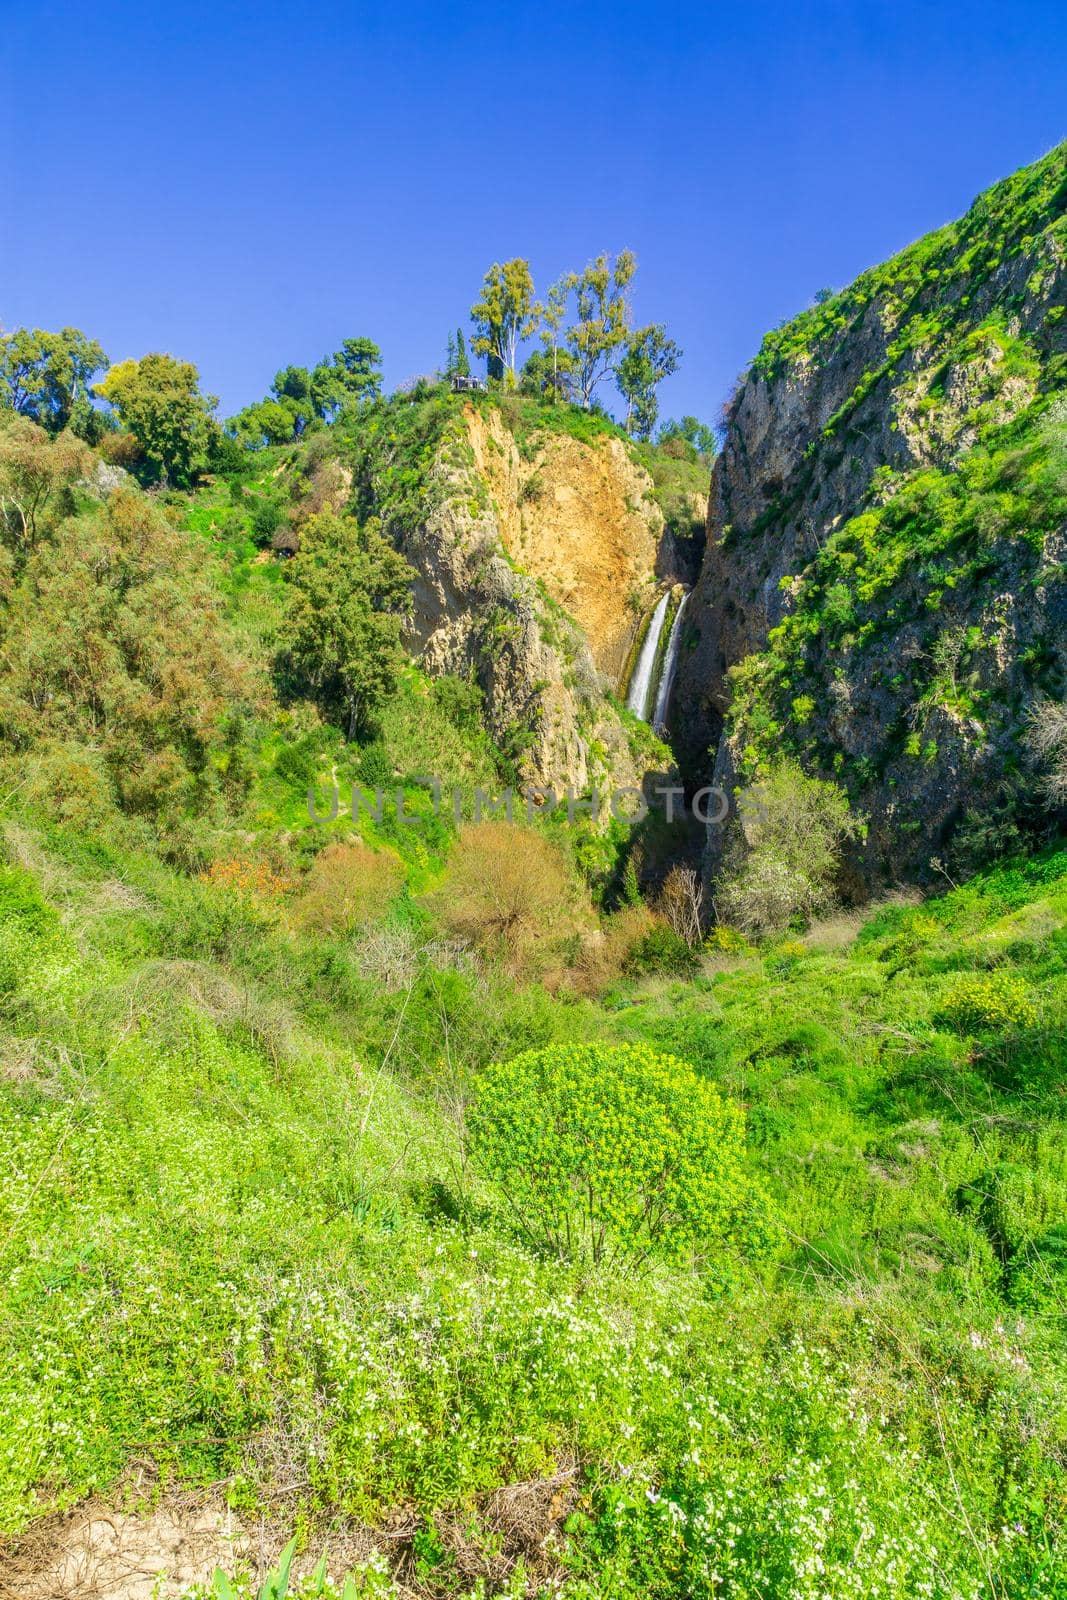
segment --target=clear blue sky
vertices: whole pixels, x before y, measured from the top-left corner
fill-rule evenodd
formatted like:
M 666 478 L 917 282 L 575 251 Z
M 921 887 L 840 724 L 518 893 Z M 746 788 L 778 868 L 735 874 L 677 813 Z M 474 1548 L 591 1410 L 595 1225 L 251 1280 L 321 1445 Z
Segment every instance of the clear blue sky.
M 538 288 L 601 250 L 632 246 L 640 260 L 633 305 L 638 320 L 664 320 L 686 352 L 680 373 L 663 388 L 663 411 L 711 418 L 766 328 L 964 209 L 980 188 L 1040 155 L 1067 134 L 1067 65 L 1063 1 L 914 0 L 658 7 L 628 3 L 424 3 L 151 4 L 151 0 L 53 4 L 0 0 L 0 325 L 83 326 L 117 359 L 159 348 L 195 361 L 226 413 L 262 395 L 280 364 L 313 362 L 348 335 L 370 335 L 382 346 L 389 384 L 438 364 L 449 326 L 464 322 L 486 266 L 516 253 L 530 257 Z

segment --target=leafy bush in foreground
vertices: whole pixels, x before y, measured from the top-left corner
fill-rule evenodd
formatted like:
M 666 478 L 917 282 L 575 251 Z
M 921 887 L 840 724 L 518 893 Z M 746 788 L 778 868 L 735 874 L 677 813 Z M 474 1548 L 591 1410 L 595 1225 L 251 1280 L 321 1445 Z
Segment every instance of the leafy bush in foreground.
M 468 1123 L 474 1154 L 499 1185 L 527 1234 L 555 1253 L 598 1262 L 630 1255 L 642 1259 L 654 1249 L 674 1258 L 739 1242 L 754 1196 L 744 1169 L 743 1113 L 682 1061 L 640 1045 L 611 1047 L 587 1045 L 529 1050 L 508 1063 L 491 1065 L 478 1079 Z

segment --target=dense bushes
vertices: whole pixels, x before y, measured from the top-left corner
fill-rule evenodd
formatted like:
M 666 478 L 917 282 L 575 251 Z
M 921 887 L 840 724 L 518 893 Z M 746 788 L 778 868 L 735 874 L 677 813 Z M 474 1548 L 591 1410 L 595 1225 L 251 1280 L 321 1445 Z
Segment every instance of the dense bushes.
M 43 523 L 38 509 L 35 539 L 22 548 L 16 577 L 5 597 L 0 663 L 0 738 L 15 752 L 80 743 L 100 750 L 119 802 L 130 811 L 166 822 L 207 807 L 217 792 L 234 753 L 227 736 L 227 715 L 255 700 L 255 679 L 221 613 L 218 592 L 201 550 L 140 494 L 121 489 L 81 516 L 62 516 Z M 62 451 L 62 440 L 47 449 Z
M 472 1149 L 485 1171 L 497 1181 L 525 1235 L 554 1252 L 593 1262 L 643 1257 L 654 1250 L 677 1259 L 750 1243 L 756 1203 L 745 1165 L 742 1113 L 683 1062 L 642 1047 L 573 1046 L 527 1052 L 512 1061 L 490 1067 L 478 1077 L 467 1119 Z

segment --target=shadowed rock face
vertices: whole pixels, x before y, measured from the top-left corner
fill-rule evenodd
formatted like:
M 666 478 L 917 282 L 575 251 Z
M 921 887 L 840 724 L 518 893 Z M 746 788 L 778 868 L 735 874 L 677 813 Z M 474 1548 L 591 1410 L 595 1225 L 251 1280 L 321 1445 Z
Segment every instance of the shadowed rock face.
M 728 407 L 724 445 L 713 471 L 704 562 L 690 605 L 678 678 L 675 752 L 691 782 L 728 779 L 745 765 L 745 741 L 730 712 L 729 670 L 767 646 L 768 635 L 805 600 L 805 583 L 828 540 L 856 514 L 884 502 L 916 472 L 956 472 L 970 448 L 1064 382 L 1067 239 L 1064 216 L 1067 145 L 979 199 L 967 217 L 862 278 L 836 300 L 770 336 Z M 1032 657 L 1067 645 L 1063 528 L 1048 530 L 1043 550 L 1009 536 L 991 538 L 988 571 L 946 591 L 933 610 L 920 564 L 901 573 L 892 596 L 893 627 L 863 650 L 809 648 L 803 693 L 815 703 L 801 727 L 785 725 L 807 765 L 822 770 L 835 749 L 847 758 L 837 771 L 873 824 L 859 873 L 864 882 L 920 871 L 974 794 L 1018 752 L 1021 708 L 1034 690 Z M 890 729 L 915 715 L 913 701 L 934 624 L 937 630 L 981 628 L 984 647 L 968 665 L 980 690 L 1006 710 L 977 727 L 949 710 L 933 708 L 921 729 L 925 748 L 937 750 L 925 763 L 886 763 Z M 849 764 L 865 759 L 882 770 L 849 783 Z

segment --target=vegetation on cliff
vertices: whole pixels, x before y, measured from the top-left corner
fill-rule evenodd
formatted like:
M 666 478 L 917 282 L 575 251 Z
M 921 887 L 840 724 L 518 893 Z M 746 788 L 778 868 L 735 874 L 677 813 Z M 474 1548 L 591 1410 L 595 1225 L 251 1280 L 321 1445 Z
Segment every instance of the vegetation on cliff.
M 868 886 L 893 875 L 922 876 L 936 855 L 964 871 L 1061 823 L 1026 734 L 1035 705 L 1062 702 L 1067 685 L 1067 334 L 1063 319 L 1067 145 L 1040 162 L 982 195 L 963 220 L 930 236 L 768 336 L 731 413 L 716 535 L 720 606 L 749 613 L 732 651 L 724 739 L 737 774 L 765 774 L 784 752 L 846 787 L 856 811 L 871 822 L 865 850 L 852 853 Z M 745 465 L 746 408 L 765 405 L 791 419 L 772 463 Z M 744 489 L 751 497 L 729 521 Z

